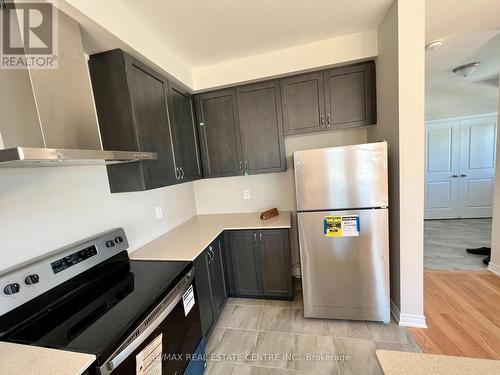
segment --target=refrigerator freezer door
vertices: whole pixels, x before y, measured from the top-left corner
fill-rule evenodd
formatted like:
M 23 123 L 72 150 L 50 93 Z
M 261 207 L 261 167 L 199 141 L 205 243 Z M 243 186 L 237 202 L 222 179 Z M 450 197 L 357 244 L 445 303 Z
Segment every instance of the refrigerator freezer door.
M 380 142 L 376 143 L 339 147 L 294 152 L 295 179 L 297 202 L 297 211 L 306 211 L 379 207 L 388 207 L 387 142 Z
M 298 226 L 300 242 L 300 252 L 304 301 L 304 313 L 305 317 L 379 321 L 390 322 L 390 312 L 388 242 L 388 209 L 370 209 L 366 210 L 334 211 L 298 213 Z M 326 216 L 359 216 L 359 235 L 348 237 L 329 237 L 324 234 L 324 221 Z

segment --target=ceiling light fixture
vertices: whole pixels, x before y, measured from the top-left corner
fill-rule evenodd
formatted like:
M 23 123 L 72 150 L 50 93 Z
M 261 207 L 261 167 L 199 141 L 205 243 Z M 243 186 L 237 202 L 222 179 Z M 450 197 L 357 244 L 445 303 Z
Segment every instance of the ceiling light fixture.
M 444 41 L 443 39 L 437 39 L 430 42 L 425 46 L 426 50 L 433 50 L 438 48 L 442 46 Z
M 452 70 L 453 72 L 454 73 L 460 76 L 466 77 L 476 70 L 476 68 L 481 64 L 478 62 L 474 62 L 466 64 L 457 67 Z

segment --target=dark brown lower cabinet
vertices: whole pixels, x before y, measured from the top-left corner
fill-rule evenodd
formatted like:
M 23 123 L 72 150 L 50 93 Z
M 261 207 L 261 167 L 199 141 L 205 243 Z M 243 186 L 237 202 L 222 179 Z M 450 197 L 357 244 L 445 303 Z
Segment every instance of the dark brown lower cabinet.
M 250 297 L 293 298 L 292 273 L 289 240 L 289 231 L 285 229 L 274 229 L 272 230 L 254 230 L 232 231 L 227 232 L 226 239 L 228 246 L 226 257 L 226 264 L 228 276 L 229 294 L 235 297 Z
M 227 300 L 228 296 L 226 288 L 223 254 L 223 237 L 220 236 L 194 260 L 195 276 L 202 329 L 204 336 L 208 339 Z

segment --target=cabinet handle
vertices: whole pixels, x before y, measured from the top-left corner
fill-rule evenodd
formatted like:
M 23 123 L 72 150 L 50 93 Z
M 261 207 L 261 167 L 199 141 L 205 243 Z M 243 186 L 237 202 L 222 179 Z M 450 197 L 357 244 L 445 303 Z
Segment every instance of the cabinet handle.
M 248 161 L 245 160 L 244 162 L 245 170 L 245 174 L 248 174 Z
M 461 174 L 460 177 L 467 177 L 467 175 L 465 174 Z
M 327 115 L 327 128 L 331 127 L 330 126 L 331 121 L 331 117 L 329 113 Z
M 208 260 L 207 261 L 209 265 L 211 262 L 211 257 L 209 252 L 207 250 L 207 254 L 206 255 Z
M 243 162 L 241 161 L 239 161 L 239 167 L 240 173 L 243 173 Z
M 325 127 L 325 123 L 324 116 L 325 115 L 321 114 L 320 119 L 320 123 L 321 127 L 325 128 L 323 127 Z
M 257 243 L 257 233 L 254 233 L 254 243 Z
M 454 174 L 450 177 L 455 178 L 461 177 L 459 176 L 460 175 Z
M 184 179 L 184 172 L 182 167 L 179 167 L 181 174 L 180 178 L 181 180 Z
M 180 172 L 178 167 L 176 167 L 176 173 L 175 171 L 176 179 L 177 180 L 181 179 L 180 178 Z
M 262 233 L 260 233 L 259 236 L 259 240 L 262 245 Z

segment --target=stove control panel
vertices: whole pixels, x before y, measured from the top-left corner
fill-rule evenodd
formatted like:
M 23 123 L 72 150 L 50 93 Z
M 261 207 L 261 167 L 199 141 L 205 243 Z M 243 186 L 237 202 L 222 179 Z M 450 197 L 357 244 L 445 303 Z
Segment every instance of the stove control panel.
M 52 270 L 55 274 L 62 271 L 91 257 L 97 255 L 97 249 L 95 245 L 89 247 L 69 255 L 55 261 L 51 263 Z
M 123 228 L 117 228 L 55 251 L 40 259 L 22 264 L 18 266 L 0 273 L 0 316 L 57 286 L 119 253 L 128 249 L 128 242 Z M 107 246 L 112 243 L 112 246 Z

